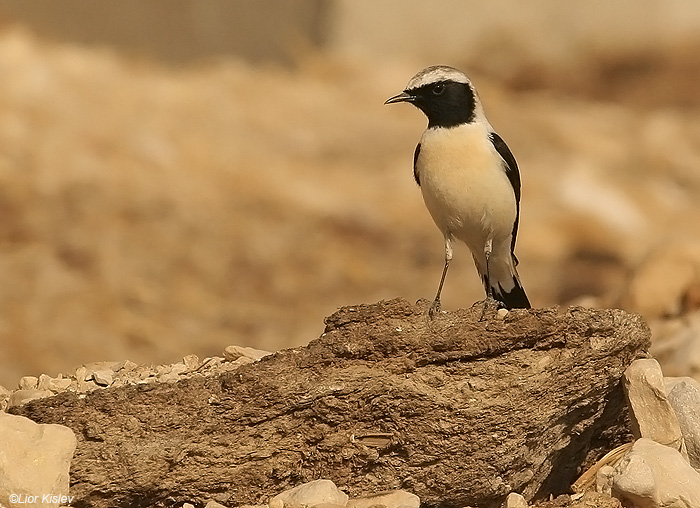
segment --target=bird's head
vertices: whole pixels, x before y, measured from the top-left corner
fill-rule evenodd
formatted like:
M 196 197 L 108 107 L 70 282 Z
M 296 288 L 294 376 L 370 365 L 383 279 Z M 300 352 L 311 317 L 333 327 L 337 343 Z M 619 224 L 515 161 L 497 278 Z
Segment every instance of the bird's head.
M 430 127 L 451 127 L 475 121 L 478 102 L 478 98 L 469 80 L 465 74 L 455 68 L 447 66 L 432 66 L 418 72 L 409 82 L 403 92 L 388 99 L 385 104 L 401 102 L 409 102 L 424 112 L 428 119 Z

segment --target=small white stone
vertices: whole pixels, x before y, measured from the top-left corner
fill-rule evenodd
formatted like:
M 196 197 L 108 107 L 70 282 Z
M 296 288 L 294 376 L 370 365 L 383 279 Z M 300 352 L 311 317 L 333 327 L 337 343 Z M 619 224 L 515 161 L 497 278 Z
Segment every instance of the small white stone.
M 408 508 L 420 508 L 420 500 L 418 496 L 409 492 L 402 490 L 393 490 L 371 495 L 351 499 L 346 503 L 346 508 L 370 508 L 373 506 L 383 506 L 387 508 L 397 508 L 401 507 Z
M 10 396 L 11 396 L 11 391 L 0 385 L 0 411 L 5 411 L 6 408 L 8 404 Z
M 668 400 L 672 407 L 677 417 L 686 447 L 690 464 L 696 469 L 700 469 L 700 383 L 694 379 L 689 377 L 683 377 L 681 378 L 664 378 L 668 395 Z
M 93 379 L 96 384 L 100 386 L 108 386 L 112 384 L 113 380 L 114 372 L 111 370 L 98 370 L 93 372 Z
M 37 388 L 41 390 L 49 390 L 50 380 L 51 382 L 51 377 L 45 374 L 41 374 L 38 379 Z
M 335 504 L 346 505 L 348 501 L 348 496 L 337 488 L 332 481 L 324 479 L 321 479 L 303 484 L 274 496 L 268 503 L 269 508 L 289 508 L 301 506 L 312 506 L 323 503 L 331 503 Z
M 22 405 L 32 400 L 43 398 L 50 397 L 54 395 L 51 391 L 45 390 L 31 389 L 26 390 L 18 390 L 12 393 L 9 399 L 8 403 L 8 407 L 13 407 Z
M 234 361 L 241 357 L 251 358 L 249 359 L 256 361 L 273 353 L 267 351 L 236 345 L 230 345 L 225 348 L 223 354 L 225 361 Z
M 128 372 L 132 371 L 138 367 L 138 366 L 139 365 L 134 362 L 129 360 L 125 360 L 122 365 L 120 371 Z
M 615 473 L 615 468 L 610 465 L 603 465 L 596 473 L 596 492 L 604 494 L 611 495 L 612 489 L 613 480 Z
M 71 384 L 73 380 L 66 378 L 59 377 L 50 379 L 48 385 L 48 389 L 54 392 L 61 392 L 67 390 Z
M 182 508 L 195 508 L 195 506 L 193 504 L 189 503 L 184 503 L 182 506 Z
M 183 363 L 177 363 L 172 365 L 170 372 L 171 374 L 180 375 L 186 373 L 188 369 L 186 365 Z
M 36 389 L 38 385 L 38 378 L 34 376 L 25 376 L 20 379 L 19 384 L 19 390 L 25 390 Z
M 85 366 L 81 366 L 76 369 L 75 376 L 77 380 L 79 383 L 87 380 L 88 378 L 88 374 L 87 370 Z M 92 375 L 92 373 L 90 373 L 90 378 Z
M 502 319 L 506 317 L 508 315 L 509 311 L 508 309 L 504 308 L 499 308 L 497 311 L 497 316 Z
M 188 371 L 193 371 L 198 369 L 200 365 L 200 361 L 197 355 L 192 354 L 184 357 L 183 360 L 184 365 L 186 366 Z
M 213 500 L 209 500 L 205 506 L 205 508 L 227 508 L 227 507 Z
M 511 492 L 507 497 L 504 503 L 504 508 L 527 508 L 528 504 L 523 496 L 515 492 Z

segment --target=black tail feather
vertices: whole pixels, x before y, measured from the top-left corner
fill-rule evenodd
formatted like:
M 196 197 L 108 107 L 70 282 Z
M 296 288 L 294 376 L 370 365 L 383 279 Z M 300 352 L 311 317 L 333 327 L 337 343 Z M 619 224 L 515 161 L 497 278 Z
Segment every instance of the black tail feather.
M 491 292 L 494 299 L 502 303 L 505 308 L 510 309 L 519 308 L 528 309 L 532 307 L 527 296 L 520 282 L 515 275 L 513 278 L 514 287 L 508 292 L 504 290 L 500 283 L 498 283 L 497 287 L 491 287 Z

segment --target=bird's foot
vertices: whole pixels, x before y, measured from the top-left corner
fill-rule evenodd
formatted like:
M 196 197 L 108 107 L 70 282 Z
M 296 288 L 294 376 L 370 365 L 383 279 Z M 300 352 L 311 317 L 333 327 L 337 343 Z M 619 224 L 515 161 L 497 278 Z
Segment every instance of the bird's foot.
M 480 316 L 479 321 L 483 321 L 486 320 L 487 314 L 495 314 L 502 306 L 502 304 L 489 295 L 486 299 L 481 302 L 477 302 L 482 304 L 482 311 Z
M 441 313 L 441 303 L 439 299 L 435 299 L 432 304 L 428 312 L 429 318 L 433 319 L 438 315 Z

